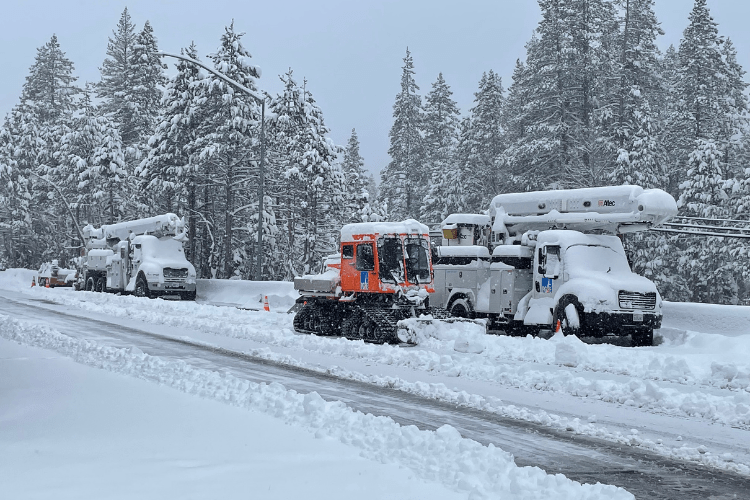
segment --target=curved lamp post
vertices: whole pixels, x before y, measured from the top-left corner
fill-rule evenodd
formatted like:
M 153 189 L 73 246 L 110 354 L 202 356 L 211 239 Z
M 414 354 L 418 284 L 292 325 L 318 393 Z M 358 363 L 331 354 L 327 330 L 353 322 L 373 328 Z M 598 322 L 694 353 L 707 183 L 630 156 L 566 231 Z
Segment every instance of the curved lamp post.
M 183 55 L 179 55 L 163 52 L 157 52 L 156 55 L 164 57 L 172 57 L 193 64 L 202 68 L 244 92 L 255 100 L 256 102 L 261 104 L 261 143 L 260 166 L 260 177 L 258 190 L 259 204 L 259 217 L 257 229 L 258 233 L 258 244 L 255 277 L 257 281 L 262 281 L 262 265 L 263 249 L 262 232 L 264 197 L 264 167 L 265 145 L 265 99 L 256 92 L 244 86 L 231 78 L 196 60 Z

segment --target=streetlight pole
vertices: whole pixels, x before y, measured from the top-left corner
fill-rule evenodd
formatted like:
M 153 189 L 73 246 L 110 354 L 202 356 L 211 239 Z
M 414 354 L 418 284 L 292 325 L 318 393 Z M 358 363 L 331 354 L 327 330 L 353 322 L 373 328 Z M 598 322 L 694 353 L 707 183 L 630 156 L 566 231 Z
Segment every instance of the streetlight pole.
M 262 275 L 263 241 L 262 239 L 263 225 L 264 191 L 264 178 L 265 142 L 265 99 L 256 92 L 246 87 L 235 80 L 196 60 L 186 56 L 157 51 L 156 56 L 175 58 L 193 64 L 202 68 L 242 91 L 253 98 L 257 103 L 261 104 L 261 149 L 259 171 L 260 169 L 258 190 L 259 204 L 259 209 L 257 229 L 258 233 L 257 254 L 255 276 L 256 281 L 262 281 Z

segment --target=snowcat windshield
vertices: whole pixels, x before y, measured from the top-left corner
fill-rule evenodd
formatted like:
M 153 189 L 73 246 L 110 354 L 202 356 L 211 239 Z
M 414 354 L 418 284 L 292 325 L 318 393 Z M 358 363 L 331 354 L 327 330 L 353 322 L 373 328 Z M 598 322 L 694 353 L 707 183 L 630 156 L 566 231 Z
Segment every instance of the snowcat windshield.
M 427 240 L 418 237 L 414 238 L 405 238 L 405 250 L 407 278 L 414 283 L 425 283 L 430 281 L 431 277 L 428 253 L 429 244 Z
M 383 237 L 378 240 L 379 276 L 382 281 L 396 283 L 405 283 L 405 276 L 403 264 L 403 249 L 401 240 L 397 237 Z
M 568 248 L 566 252 L 567 268 L 571 274 L 587 273 L 591 271 L 607 273 L 624 274 L 630 274 L 631 272 L 626 257 L 609 247 L 597 245 L 573 245 Z

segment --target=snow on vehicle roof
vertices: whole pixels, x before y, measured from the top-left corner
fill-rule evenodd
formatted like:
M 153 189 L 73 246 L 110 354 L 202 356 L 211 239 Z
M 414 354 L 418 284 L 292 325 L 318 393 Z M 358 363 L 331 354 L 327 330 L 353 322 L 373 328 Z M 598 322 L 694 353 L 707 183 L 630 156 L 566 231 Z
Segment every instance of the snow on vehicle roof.
M 489 258 L 490 254 L 487 247 L 475 245 L 457 245 L 453 246 L 440 246 L 436 247 L 439 255 L 446 257 L 466 257 Z
M 491 220 L 490 216 L 485 214 L 467 214 L 460 213 L 448 215 L 442 223 L 442 226 L 453 224 L 465 224 L 482 226 L 489 225 Z
M 401 222 L 380 222 L 358 223 L 348 224 L 342 227 L 341 232 L 341 241 L 345 242 L 355 241 L 355 236 L 372 235 L 397 234 L 411 234 L 428 235 L 429 231 L 428 227 L 413 219 L 408 219 Z
M 500 245 L 495 247 L 492 253 L 493 258 L 496 256 L 509 257 L 531 258 L 533 255 L 533 248 L 523 245 Z
M 502 218 L 507 227 L 513 224 L 548 224 L 555 223 L 581 226 L 593 225 L 604 228 L 601 224 L 607 221 L 611 222 L 610 232 L 624 232 L 620 226 L 629 224 L 644 223 L 657 225 L 678 214 L 674 197 L 659 189 L 651 189 L 645 190 L 639 186 L 608 186 L 593 188 L 512 193 L 498 195 L 492 201 L 489 212 L 492 217 Z
M 126 240 L 131 234 L 140 235 L 148 233 L 157 233 L 174 236 L 184 231 L 185 225 L 182 219 L 175 214 L 171 213 L 131 221 L 127 221 L 109 225 L 104 225 L 99 228 L 95 228 L 91 225 L 87 225 L 83 230 L 85 238 L 101 238 Z

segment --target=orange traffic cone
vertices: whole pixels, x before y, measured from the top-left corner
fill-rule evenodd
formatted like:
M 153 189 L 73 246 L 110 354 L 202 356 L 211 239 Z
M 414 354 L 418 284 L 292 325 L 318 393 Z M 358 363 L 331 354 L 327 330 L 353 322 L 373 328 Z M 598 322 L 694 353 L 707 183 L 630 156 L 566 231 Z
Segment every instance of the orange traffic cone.
M 559 319 L 558 320 L 556 326 L 555 333 L 560 332 L 561 330 L 561 323 Z
M 45 288 L 50 288 L 50 281 L 51 280 L 47 279 L 45 281 Z
M 36 282 L 35 277 L 32 276 L 32 280 L 31 287 L 35 287 L 36 286 Z
M 270 312 L 270 309 L 267 295 L 265 295 L 264 298 L 264 311 Z

